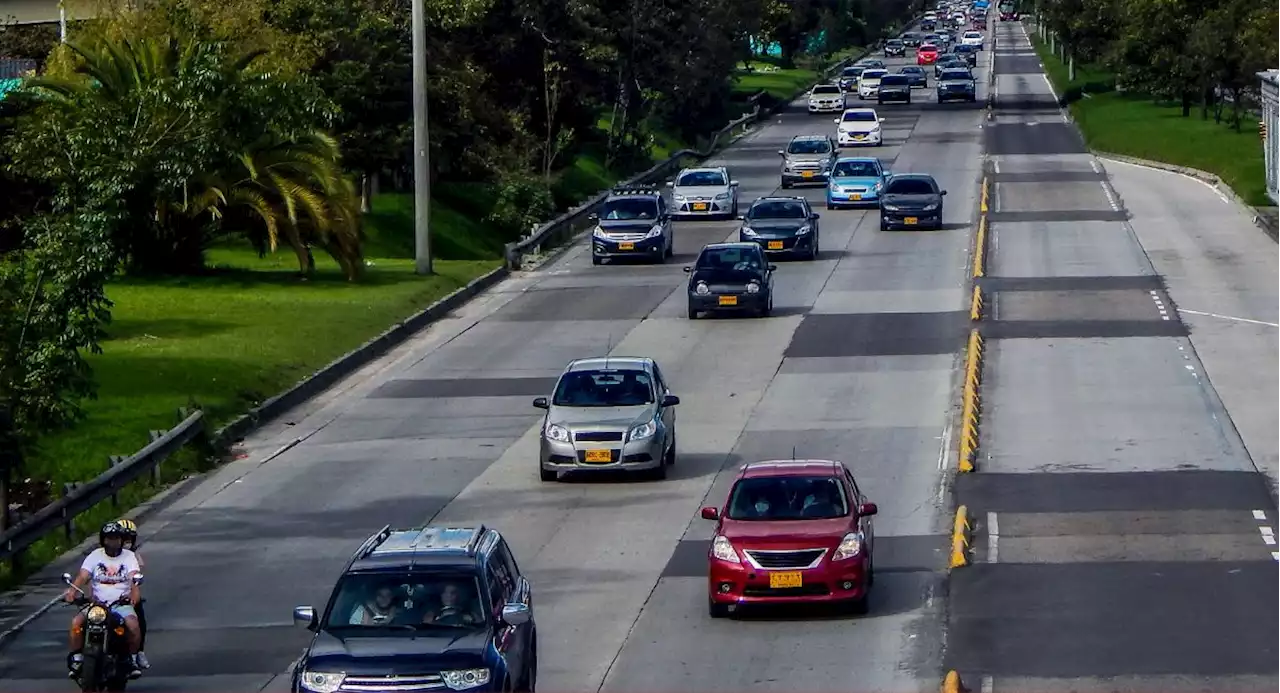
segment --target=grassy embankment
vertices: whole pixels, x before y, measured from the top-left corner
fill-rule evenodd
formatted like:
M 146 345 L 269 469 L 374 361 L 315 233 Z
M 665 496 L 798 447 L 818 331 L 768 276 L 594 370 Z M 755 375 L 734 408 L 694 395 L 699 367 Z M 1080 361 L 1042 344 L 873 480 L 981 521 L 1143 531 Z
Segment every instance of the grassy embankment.
M 1077 65 L 1076 80 L 1068 80 L 1068 68 L 1034 33 L 1031 40 L 1050 79 L 1060 95 L 1076 88 L 1088 95 L 1071 103 L 1070 109 L 1089 146 L 1096 150 L 1193 168 L 1219 175 L 1246 203 L 1264 206 L 1272 204 L 1265 194 L 1263 150 L 1253 118 L 1247 115 L 1239 133 L 1227 124 L 1201 118 L 1199 108 L 1194 108 L 1190 117 L 1183 117 L 1180 105 L 1156 101 L 1145 95 L 1112 91 L 1114 76 L 1098 66 Z
M 106 470 L 109 455 L 129 455 L 147 443 L 147 431 L 174 426 L 177 408 L 199 403 L 215 426 L 225 423 L 404 318 L 498 265 L 504 239 L 484 223 L 492 204 L 483 185 L 447 184 L 437 187 L 432 216 L 437 276 L 422 279 L 413 273 L 413 204 L 407 193 L 375 196 L 367 223 L 366 255 L 371 263 L 366 281 L 346 283 L 329 257 L 317 252 L 317 274 L 310 282 L 297 280 L 294 256 L 288 250 L 261 258 L 246 248 L 218 248 L 208 254 L 213 271 L 206 276 L 165 280 L 121 280 L 108 287 L 115 306 L 102 354 L 89 357 L 99 388 L 99 398 L 86 403 L 87 418 L 73 429 L 46 437 L 22 476 L 52 481 L 55 496 L 63 483 L 89 480 Z M 753 73 L 742 73 L 734 88 L 735 101 L 764 89 L 775 100 L 786 99 L 817 79 L 813 68 L 763 72 L 767 64 L 758 62 Z M 561 172 L 556 183 L 557 198 L 580 200 L 616 182 L 621 175 L 606 169 L 602 157 L 588 153 Z M 81 536 L 155 492 L 151 484 L 139 482 L 121 492 L 119 509 L 104 504 L 76 520 Z M 57 535 L 39 543 L 24 559 L 28 569 L 42 565 L 69 547 L 70 542 Z M 206 464 L 194 454 L 183 454 L 163 466 L 163 483 L 170 483 Z M 656 163 L 685 145 L 658 133 L 651 156 Z M 22 578 L 0 564 L 0 585 Z M 49 499 L 30 496 L 36 506 Z

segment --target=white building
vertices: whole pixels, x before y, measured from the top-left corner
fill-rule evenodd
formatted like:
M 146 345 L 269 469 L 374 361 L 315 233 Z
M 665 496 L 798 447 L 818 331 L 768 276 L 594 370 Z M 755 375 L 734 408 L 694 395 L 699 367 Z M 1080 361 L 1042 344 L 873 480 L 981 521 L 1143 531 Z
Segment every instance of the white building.
M 1280 71 L 1270 70 L 1257 73 L 1260 79 L 1260 89 L 1262 97 L 1262 123 L 1265 128 L 1266 135 L 1263 141 L 1267 191 L 1273 202 L 1280 204 L 1280 192 L 1278 192 L 1278 169 L 1280 165 L 1280 114 Z

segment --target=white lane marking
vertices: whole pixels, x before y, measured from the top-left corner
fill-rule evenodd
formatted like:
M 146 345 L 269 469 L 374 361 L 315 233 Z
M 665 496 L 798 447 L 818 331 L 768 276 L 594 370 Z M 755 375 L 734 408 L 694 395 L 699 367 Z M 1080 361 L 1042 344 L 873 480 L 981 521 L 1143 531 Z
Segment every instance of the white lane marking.
M 992 693 L 993 689 L 993 678 L 990 676 L 983 676 L 981 680 L 981 693 Z
M 1246 323 L 1280 328 L 1280 324 L 1264 321 L 1234 316 L 1230 316 L 1207 312 L 1184 309 L 1179 308 L 1178 311 L 1181 313 L 1204 316 Z
M 994 512 L 987 512 L 988 541 L 988 563 L 998 563 L 998 548 L 999 532 L 997 514 Z
M 1151 290 L 1150 295 L 1157 308 L 1158 311 L 1162 319 L 1167 321 L 1171 319 L 1166 308 L 1156 290 Z
M 1113 211 L 1120 211 L 1120 205 L 1114 194 L 1105 181 L 1100 181 L 1099 183 Z
M 938 457 L 937 468 L 940 472 L 946 469 L 950 450 L 950 443 L 952 432 L 952 426 L 949 422 L 944 429 L 943 433 L 940 439 L 941 443 Z
M 1276 546 L 1276 538 L 1270 527 L 1258 527 L 1264 543 L 1269 546 Z
M 993 158 L 992 162 L 993 168 L 993 172 L 997 174 L 999 173 L 999 161 Z
M 1261 510 L 1253 510 L 1252 513 L 1255 520 L 1260 521 L 1265 521 L 1267 518 L 1265 511 Z
M 1280 552 L 1272 552 L 1272 556 L 1274 560 L 1279 561 L 1280 561 Z
M 1096 159 L 1091 159 L 1090 162 L 1091 167 L 1095 174 L 1101 174 L 1101 171 Z
M 1195 176 L 1167 169 L 1126 161 L 1105 157 L 1101 157 L 1108 161 L 1138 168 L 1180 176 L 1196 182 L 1210 189 L 1223 203 L 1230 204 L 1230 200 L 1214 185 L 1206 181 Z

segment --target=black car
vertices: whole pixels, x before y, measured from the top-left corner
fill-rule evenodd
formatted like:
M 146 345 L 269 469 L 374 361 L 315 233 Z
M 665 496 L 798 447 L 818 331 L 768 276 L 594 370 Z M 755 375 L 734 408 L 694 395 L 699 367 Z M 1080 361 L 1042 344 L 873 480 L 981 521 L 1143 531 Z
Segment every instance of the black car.
M 952 49 L 952 53 L 960 56 L 971 67 L 976 67 L 977 63 L 977 59 L 978 47 L 976 46 L 961 44 L 956 44 Z
M 529 581 L 522 575 L 507 543 L 497 531 L 483 526 L 462 528 L 433 526 L 401 530 L 387 526 L 366 540 L 348 561 L 322 613 L 308 605 L 294 608 L 294 622 L 316 633 L 292 672 L 293 693 L 320 693 L 346 691 L 369 693 L 439 690 L 488 692 L 535 690 L 538 652 Z
M 756 200 L 742 218 L 742 224 L 739 230 L 739 241 L 745 243 L 756 243 L 768 254 L 782 254 L 805 257 L 812 260 L 817 258 L 820 242 L 819 215 L 813 211 L 805 197 L 764 197 Z
M 898 73 L 884 76 L 881 80 L 877 95 L 878 104 L 884 104 L 890 102 L 898 102 L 911 103 L 912 80 L 907 74 Z
M 660 189 L 652 185 L 615 186 L 599 211 L 588 219 L 597 225 L 592 234 L 592 263 L 598 265 L 607 259 L 642 259 L 661 262 L 674 254 L 674 241 L 671 216 L 665 199 Z
M 934 69 L 935 77 L 940 77 L 943 71 L 950 69 L 969 69 L 967 62 L 963 57 L 954 53 L 946 53 L 940 55 L 934 65 Z
M 928 88 L 928 77 L 926 72 L 923 67 L 912 65 L 900 67 L 899 73 L 908 77 L 909 83 L 912 88 L 920 87 L 923 88 Z
M 901 37 L 902 44 L 907 47 L 918 47 L 921 43 L 921 35 L 913 32 L 906 32 Z
M 905 46 L 903 41 L 899 39 L 891 39 L 886 42 L 884 48 L 884 55 L 887 57 L 903 57 L 905 54 Z
M 773 309 L 773 276 L 776 266 L 769 263 L 759 244 L 738 242 L 708 245 L 703 248 L 694 266 L 683 268 L 690 275 L 687 288 L 688 298 L 688 317 L 695 320 L 701 312 L 748 312 L 760 317 L 767 317 Z
M 976 102 L 976 81 L 969 70 L 960 68 L 945 69 L 939 77 L 937 87 L 937 103 L 943 103 L 956 100 L 971 102 Z
M 935 179 L 927 174 L 894 174 L 886 183 L 880 199 L 880 230 L 886 231 L 898 228 L 928 228 L 939 230 L 943 228 L 943 197 L 948 193 L 940 189 Z

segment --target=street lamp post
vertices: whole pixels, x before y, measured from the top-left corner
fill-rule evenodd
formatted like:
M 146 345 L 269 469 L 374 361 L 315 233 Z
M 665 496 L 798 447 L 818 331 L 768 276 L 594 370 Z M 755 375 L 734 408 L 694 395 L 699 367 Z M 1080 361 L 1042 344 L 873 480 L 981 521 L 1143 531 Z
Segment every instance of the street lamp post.
M 412 14 L 412 43 L 414 147 L 414 209 L 415 269 L 418 274 L 428 275 L 433 273 L 430 243 L 430 172 L 428 114 L 426 40 L 424 0 L 411 0 Z

